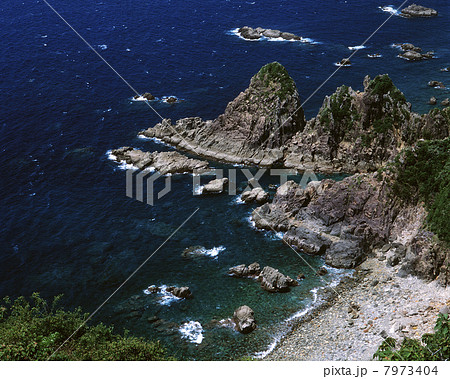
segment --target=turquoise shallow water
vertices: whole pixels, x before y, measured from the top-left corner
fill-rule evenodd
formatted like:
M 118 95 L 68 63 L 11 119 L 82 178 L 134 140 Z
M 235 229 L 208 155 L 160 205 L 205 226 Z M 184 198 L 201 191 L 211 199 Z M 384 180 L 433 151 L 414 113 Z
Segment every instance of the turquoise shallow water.
M 321 284 L 312 275 L 288 294 L 267 294 L 254 281 L 233 279 L 225 275 L 229 266 L 254 261 L 279 268 L 282 272 L 295 277 L 299 271 L 307 272 L 306 264 L 274 235 L 255 231 L 248 222 L 251 206 L 236 204 L 233 197 L 225 196 L 203 198 L 192 195 L 192 176 L 172 177 L 173 191 L 152 207 L 125 197 L 125 172 L 107 158 L 106 152 L 112 148 L 128 145 L 148 150 L 165 150 L 169 148 L 136 138 L 137 132 L 156 123 L 159 118 L 142 103 L 130 101 L 132 93 L 42 1 L 24 3 L 14 0 L 0 6 L 2 54 L 0 58 L 1 142 L 3 161 L 0 172 L 0 215 L 0 296 L 28 295 L 37 290 L 46 298 L 64 292 L 66 307 L 81 306 L 90 313 L 110 294 L 198 207 L 199 212 L 111 300 L 95 318 L 129 330 L 135 334 L 161 339 L 177 357 L 188 359 L 229 359 L 265 350 L 279 331 L 283 320 L 310 306 L 314 298 L 313 289 Z M 159 97 L 173 95 L 185 100 L 178 104 L 151 103 L 162 116 L 174 119 L 195 115 L 212 119 L 222 112 L 229 101 L 246 88 L 252 75 L 264 64 L 276 60 L 285 65 L 297 84 L 301 98 L 306 99 L 336 68 L 333 63 L 352 53 L 347 46 L 358 46 L 388 15 L 377 1 L 278 1 L 166 1 L 133 3 L 118 1 L 99 2 L 55 1 L 51 4 L 140 92 L 149 91 Z M 449 11 L 446 1 L 430 1 L 426 3 L 442 12 L 438 18 L 427 20 L 407 20 L 394 16 L 355 57 L 351 68 L 339 70 L 304 107 L 308 119 L 316 114 L 325 96 L 344 83 L 361 90 L 364 76 L 388 73 L 417 111 L 428 111 L 427 99 L 434 94 L 439 100 L 449 96 L 448 91 L 429 88 L 426 83 L 432 79 L 448 83 L 448 74 L 438 70 L 450 64 L 448 47 Z M 230 31 L 244 24 L 276 28 L 311 38 L 318 43 L 313 45 L 266 41 L 248 42 L 238 38 Z M 229 329 L 216 327 L 214 321 L 229 317 L 238 305 L 249 304 L 256 312 L 259 328 L 252 335 L 242 336 Z M 155 296 L 143 294 L 149 284 L 191 286 L 195 296 L 192 300 L 160 305 Z M 398 51 L 390 46 L 396 42 L 411 42 L 428 50 L 435 50 L 437 59 L 426 62 L 412 63 L 396 58 Z M 188 259 L 180 257 L 184 248 L 200 244 L 207 248 L 226 247 L 217 256 Z M 188 342 L 178 330 L 181 324 L 199 321 L 204 329 L 202 344 Z M 322 264 L 319 258 L 305 257 L 314 268 Z M 161 325 L 147 322 L 154 315 L 166 321 Z M 366 54 L 375 52 L 384 55 L 378 59 L 367 58 Z M 267 187 L 271 179 L 265 177 L 263 183 Z M 244 178 L 240 177 L 240 187 L 245 187 Z

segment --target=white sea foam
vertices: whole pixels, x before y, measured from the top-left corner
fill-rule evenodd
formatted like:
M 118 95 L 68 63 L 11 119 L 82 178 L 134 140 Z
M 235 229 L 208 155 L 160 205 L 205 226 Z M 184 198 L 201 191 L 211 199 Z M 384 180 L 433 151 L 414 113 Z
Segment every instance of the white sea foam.
M 340 67 L 351 67 L 351 64 L 342 64 L 339 62 L 334 63 L 335 66 Z
M 240 195 L 239 195 L 235 197 L 234 197 L 232 201 L 232 204 L 244 204 L 246 203 L 242 200 Z
M 156 137 L 148 137 L 144 135 L 140 134 L 138 136 L 139 139 L 148 140 L 158 144 L 166 145 L 165 142 L 160 139 Z
M 393 5 L 389 5 L 385 6 L 379 6 L 378 8 L 382 10 L 383 12 L 387 12 L 394 15 L 399 15 L 400 12 L 396 9 L 395 9 Z
M 359 45 L 355 46 L 349 46 L 348 49 L 351 50 L 359 50 L 367 48 L 366 46 L 362 45 Z
M 226 250 L 227 249 L 223 246 L 218 246 L 220 247 L 213 247 L 212 249 L 208 249 L 204 251 L 204 255 L 216 258 L 222 251 Z
M 105 44 L 101 44 L 103 45 L 97 45 L 99 49 L 104 50 L 105 50 L 109 47 Z
M 136 98 L 134 97 L 130 98 L 131 101 L 138 102 L 152 101 L 156 101 L 159 100 L 159 99 L 155 97 L 153 100 L 149 100 L 144 97 L 142 95 Z
M 173 302 L 176 301 L 180 301 L 184 299 L 177 297 L 170 292 L 167 291 L 167 285 L 162 285 L 157 293 L 158 297 L 157 302 L 162 305 L 169 305 Z M 143 290 L 144 294 L 149 295 L 153 293 L 149 291 L 148 291 L 148 289 Z
M 117 162 L 117 158 L 114 154 L 113 155 L 111 150 L 108 150 L 106 153 L 108 159 L 113 161 L 118 164 L 118 168 L 122 170 L 139 170 L 139 168 L 138 167 L 131 164 L 126 163 L 125 161 L 119 162 Z M 148 167 L 143 171 L 154 172 L 156 168 L 152 167 Z
M 381 58 L 382 56 L 382 54 L 381 54 L 375 53 L 377 54 L 367 54 L 367 57 L 372 58 Z
M 274 337 L 273 340 L 265 351 L 255 353 L 253 356 L 255 358 L 259 359 L 263 359 L 273 351 L 281 339 L 281 337 Z
M 210 248 L 212 249 L 200 248 L 194 252 L 196 256 L 208 256 L 213 258 L 217 258 L 219 254 L 225 250 L 226 250 L 226 247 L 225 247 L 221 245 L 221 246 Z
M 201 344 L 203 340 L 203 329 L 201 324 L 197 321 L 190 321 L 186 323 L 185 323 L 180 326 L 179 331 L 184 339 L 186 339 L 190 342 L 192 343 Z

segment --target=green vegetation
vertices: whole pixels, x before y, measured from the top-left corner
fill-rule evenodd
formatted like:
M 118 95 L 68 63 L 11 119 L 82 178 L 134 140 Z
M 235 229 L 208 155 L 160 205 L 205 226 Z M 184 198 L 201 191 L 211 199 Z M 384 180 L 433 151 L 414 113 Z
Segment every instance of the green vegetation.
M 406 99 L 402 92 L 394 85 L 392 81 L 387 74 L 379 75 L 376 77 L 369 83 L 368 88 L 372 94 L 382 97 L 387 94 L 389 94 L 394 103 L 406 103 Z
M 284 66 L 277 62 L 274 62 L 264 65 L 256 75 L 263 82 L 266 87 L 273 85 L 273 83 L 278 84 L 280 87 L 276 93 L 279 98 L 283 100 L 289 95 L 294 94 L 296 90 L 296 86 L 294 80 L 290 76 Z
M 392 118 L 391 117 L 388 117 L 384 118 L 375 120 L 373 124 L 374 132 L 376 133 L 383 134 L 385 133 L 392 128 L 394 122 Z
M 450 322 L 448 314 L 439 314 L 435 327 L 435 333 L 426 334 L 422 336 L 421 341 L 415 339 L 405 338 L 397 349 L 397 341 L 393 338 L 389 337 L 382 343 L 374 355 L 374 359 L 386 361 L 441 361 L 450 359 Z
M 57 304 L 61 296 L 56 297 L 50 307 L 36 292 L 28 302 L 23 296 L 12 302 L 9 298 L 5 298 L 0 306 L 0 360 L 24 360 L 31 361 L 52 359 L 53 360 L 167 360 L 166 350 L 160 346 L 159 342 L 148 342 L 141 338 L 117 335 L 113 333 L 113 328 L 105 326 L 101 323 L 93 326 L 83 325 L 87 317 L 79 308 L 72 312 L 62 310 Z M 78 332 L 63 345 L 55 354 L 54 352 L 82 325 Z
M 404 201 L 411 202 L 423 200 L 428 212 L 428 217 L 427 221 L 429 229 L 433 232 L 443 241 L 450 244 L 450 230 L 449 226 L 450 211 L 450 137 L 443 140 L 421 141 L 413 148 L 405 149 L 402 153 L 397 156 L 395 161 L 391 167 L 396 175 L 396 179 L 393 185 L 393 190 L 396 195 Z
M 349 87 L 343 85 L 337 89 L 335 93 L 330 96 L 329 107 L 323 107 L 319 113 L 319 121 L 329 129 L 332 119 L 334 125 L 333 132 L 338 142 L 344 139 L 348 132 L 352 130 L 356 122 L 360 120 L 361 116 L 357 112 L 352 103 L 352 97 L 350 94 Z

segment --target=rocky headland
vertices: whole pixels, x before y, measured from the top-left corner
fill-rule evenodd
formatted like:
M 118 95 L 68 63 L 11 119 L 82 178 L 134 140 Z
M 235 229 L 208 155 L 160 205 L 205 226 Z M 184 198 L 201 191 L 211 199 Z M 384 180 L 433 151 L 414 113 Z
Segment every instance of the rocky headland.
M 400 150 L 413 144 L 420 139 L 444 138 L 449 135 L 450 111 L 433 109 L 429 114 L 421 115 L 411 111 L 411 106 L 387 75 L 378 76 L 372 80 L 367 76 L 364 81 L 364 92 L 356 91 L 346 86 L 339 87 L 334 94 L 326 97 L 316 117 L 306 122 L 296 85 L 283 66 L 274 62 L 263 67 L 252 79 L 248 88 L 228 104 L 224 113 L 214 120 L 205 121 L 197 117 L 183 118 L 174 124 L 168 119 L 138 134 L 151 138 L 155 137 L 166 143 L 194 154 L 215 160 L 238 164 L 268 167 L 278 166 L 300 170 L 312 170 L 329 173 L 345 172 L 350 173 L 374 171 L 393 159 Z

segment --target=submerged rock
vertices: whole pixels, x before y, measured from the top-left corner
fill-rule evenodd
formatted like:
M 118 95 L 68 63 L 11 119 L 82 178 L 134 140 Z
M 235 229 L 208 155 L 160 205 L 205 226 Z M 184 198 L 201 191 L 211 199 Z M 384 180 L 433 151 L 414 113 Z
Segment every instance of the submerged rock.
M 233 321 L 235 325 L 236 330 L 241 333 L 246 334 L 250 333 L 256 329 L 256 321 L 254 316 L 254 312 L 251 308 L 246 305 L 243 305 L 235 310 L 233 316 Z

